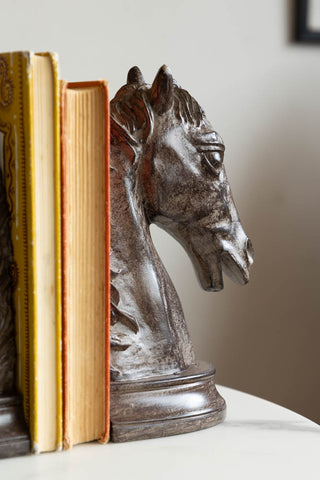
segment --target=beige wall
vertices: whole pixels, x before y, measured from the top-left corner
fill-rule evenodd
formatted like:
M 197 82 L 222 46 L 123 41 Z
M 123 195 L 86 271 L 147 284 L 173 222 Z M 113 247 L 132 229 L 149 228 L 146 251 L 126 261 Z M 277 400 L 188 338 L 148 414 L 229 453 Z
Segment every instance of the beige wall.
M 225 164 L 243 224 L 255 247 L 256 259 L 249 286 L 241 287 L 226 281 L 224 293 L 208 294 L 200 290 L 186 254 L 172 241 L 155 231 L 156 241 L 180 295 L 198 356 L 212 361 L 217 365 L 217 382 L 247 391 L 288 407 L 320 423 L 320 281 L 320 214 L 320 47 L 301 46 L 291 43 L 288 22 L 290 11 L 284 2 L 220 2 L 220 8 L 211 7 L 211 34 L 205 33 L 206 42 L 211 41 L 211 56 L 207 44 L 206 64 L 201 63 L 195 54 L 191 61 L 191 80 L 187 68 L 181 77 L 206 110 L 208 116 L 226 141 Z M 196 75 L 203 75 L 201 89 L 197 85 Z
M 198 356 L 213 361 L 217 368 L 217 378 L 220 383 L 247 391 L 275 401 L 320 422 L 320 401 L 319 354 L 320 322 L 319 254 L 320 234 L 319 205 L 320 157 L 320 47 L 296 45 L 290 42 L 291 2 L 280 0 L 257 1 L 253 0 L 131 0 L 51 1 L 35 0 L 8 2 L 0 0 L 1 12 L 0 46 L 2 51 L 18 49 L 55 50 L 60 53 L 62 76 L 70 80 L 91 79 L 105 77 L 109 79 L 112 94 L 124 83 L 127 70 L 136 63 L 141 67 L 147 80 L 151 82 L 160 64 L 167 63 L 178 80 L 203 106 L 214 126 L 224 138 L 227 147 L 225 161 L 230 181 L 244 226 L 254 243 L 256 259 L 250 284 L 243 288 L 225 281 L 225 290 L 219 294 L 203 293 L 198 285 L 188 259 L 175 242 L 160 232 L 155 233 L 156 241 L 180 294 Z

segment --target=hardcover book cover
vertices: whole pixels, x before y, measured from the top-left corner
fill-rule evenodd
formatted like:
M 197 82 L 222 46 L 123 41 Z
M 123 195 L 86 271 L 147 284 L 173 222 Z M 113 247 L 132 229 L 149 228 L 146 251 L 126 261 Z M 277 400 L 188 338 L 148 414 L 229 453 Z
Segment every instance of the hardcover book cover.
M 15 261 L 14 276 L 15 280 L 14 301 L 16 316 L 16 327 L 18 358 L 17 384 L 24 397 L 24 412 L 30 431 L 34 453 L 62 448 L 61 343 L 61 283 L 60 210 L 60 145 L 58 64 L 56 55 L 50 53 L 14 52 L 0 54 L 0 145 L 3 150 L 3 168 L 11 217 L 11 233 Z M 43 201 L 44 191 L 49 199 L 44 205 L 51 205 L 52 225 L 43 224 L 43 215 L 49 212 L 39 211 L 39 205 Z M 52 239 L 48 244 L 53 257 L 48 258 L 48 251 L 39 251 L 39 240 L 43 245 L 47 229 Z M 45 144 L 39 145 L 43 135 L 50 145 L 50 160 L 43 161 Z M 38 281 L 47 269 L 48 282 Z M 35 116 L 35 97 L 37 97 L 38 112 Z M 35 69 L 42 72 L 35 75 Z M 45 310 L 48 303 L 50 311 Z M 41 431 L 44 424 L 46 432 Z M 43 92 L 43 85 L 47 90 Z

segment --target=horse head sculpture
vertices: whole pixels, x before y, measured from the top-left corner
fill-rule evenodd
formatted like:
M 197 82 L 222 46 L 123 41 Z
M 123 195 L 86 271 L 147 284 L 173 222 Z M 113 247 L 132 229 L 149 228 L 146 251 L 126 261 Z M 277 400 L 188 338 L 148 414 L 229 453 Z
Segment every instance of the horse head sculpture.
M 111 103 L 111 249 L 112 299 L 111 356 L 114 399 L 121 405 L 120 391 L 140 382 L 146 389 L 145 381 L 163 378 L 185 378 L 189 375 L 199 377 L 199 370 L 209 370 L 196 362 L 180 302 L 173 285 L 153 245 L 149 229 L 151 223 L 157 224 L 182 244 L 192 261 L 203 289 L 216 292 L 223 288 L 223 272 L 242 285 L 249 281 L 249 268 L 253 261 L 252 246 L 241 225 L 223 165 L 224 145 L 218 133 L 214 131 L 198 103 L 175 82 L 168 67 L 162 66 L 151 85 L 146 84 L 139 69 L 134 66 L 128 73 L 127 84 L 120 89 Z M 220 399 L 214 387 L 212 369 L 211 374 L 211 391 Z M 114 419 L 118 419 L 120 410 L 114 411 Z M 175 426 L 176 431 L 188 431 Z M 220 412 L 225 407 L 220 401 Z

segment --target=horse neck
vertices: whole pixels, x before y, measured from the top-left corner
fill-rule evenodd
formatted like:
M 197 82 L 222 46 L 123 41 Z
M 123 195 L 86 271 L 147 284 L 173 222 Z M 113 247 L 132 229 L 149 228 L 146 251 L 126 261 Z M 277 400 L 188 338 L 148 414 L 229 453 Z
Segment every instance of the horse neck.
M 136 172 L 136 179 L 132 174 L 132 168 L 123 170 L 123 166 L 128 160 L 125 154 L 117 149 L 111 149 L 111 269 L 115 272 L 113 285 L 120 293 L 120 308 L 127 313 L 137 321 L 141 328 L 141 332 L 148 332 L 148 345 L 142 344 L 148 353 L 150 367 L 154 367 L 151 356 L 153 351 L 158 353 L 154 359 L 155 363 L 161 358 L 168 358 L 168 364 L 173 365 L 177 368 L 184 368 L 193 363 L 193 352 L 184 320 L 182 308 L 175 289 L 156 251 L 151 238 L 149 227 L 149 222 L 143 208 L 142 187 L 138 168 Z M 159 352 L 159 345 L 163 345 L 163 352 Z M 135 361 L 139 362 L 139 356 L 135 355 Z M 136 159 L 137 165 L 140 159 Z

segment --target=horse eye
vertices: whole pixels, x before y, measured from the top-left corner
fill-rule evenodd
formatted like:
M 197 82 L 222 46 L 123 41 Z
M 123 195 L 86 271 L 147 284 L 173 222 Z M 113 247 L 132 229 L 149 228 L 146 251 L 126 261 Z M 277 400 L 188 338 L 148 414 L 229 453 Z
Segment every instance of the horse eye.
M 220 170 L 223 162 L 223 152 L 220 152 L 217 151 L 213 152 L 203 152 L 202 156 L 206 163 L 210 168 L 212 170 L 216 173 L 219 173 Z

